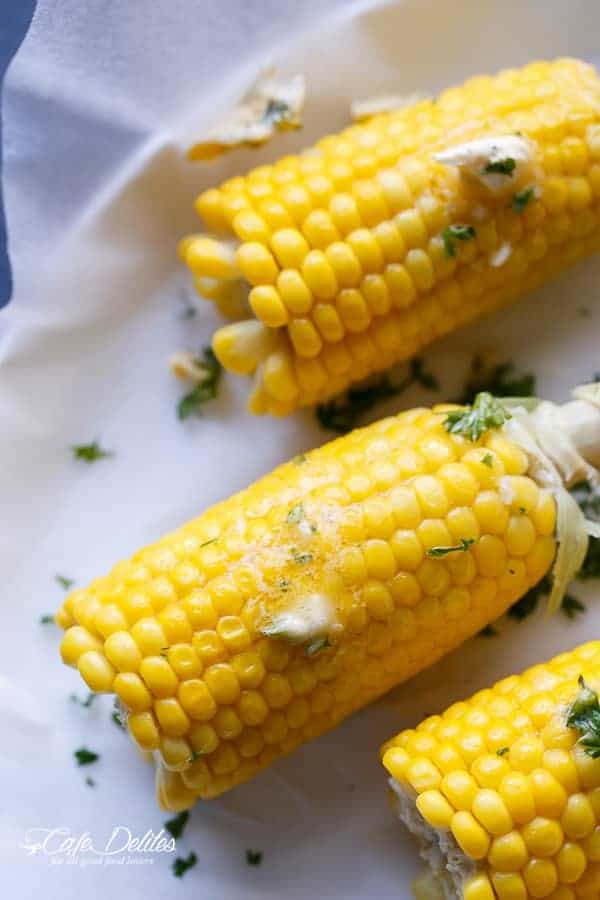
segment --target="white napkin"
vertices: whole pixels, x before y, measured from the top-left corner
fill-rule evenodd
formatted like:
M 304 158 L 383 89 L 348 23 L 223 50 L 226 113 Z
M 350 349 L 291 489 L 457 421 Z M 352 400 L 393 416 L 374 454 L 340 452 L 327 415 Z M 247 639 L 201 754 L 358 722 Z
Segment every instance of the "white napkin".
M 155 804 L 152 773 L 111 721 L 108 701 L 85 708 L 68 699 L 69 692 L 86 693 L 78 677 L 59 663 L 57 630 L 37 621 L 61 602 L 57 573 L 84 583 L 119 559 L 325 437 L 307 412 L 283 421 L 250 418 L 244 411 L 246 384 L 232 377 L 201 420 L 180 424 L 174 414 L 180 389 L 165 367 L 171 350 L 205 345 L 216 323 L 208 303 L 191 323 L 180 316 L 186 279 L 174 253 L 178 237 L 197 225 L 191 202 L 201 186 L 288 152 L 347 122 L 350 100 L 384 92 L 434 91 L 471 73 L 563 53 L 594 57 L 600 14 L 594 0 L 520 5 L 438 0 L 401 4 L 359 16 L 346 4 L 305 0 L 153 0 L 149 2 L 40 0 L 32 28 L 7 77 L 4 102 L 5 156 L 4 187 L 15 288 L 12 304 L 0 314 L 0 510 L 1 613 L 0 678 L 0 885 L 15 898 L 32 898 L 42 877 L 46 896 L 76 900 L 121 894 L 133 900 L 175 892 L 185 898 L 407 897 L 416 854 L 388 812 L 377 747 L 387 736 L 489 681 L 594 634 L 595 611 L 576 623 L 528 621 L 496 643 L 480 640 L 222 799 L 197 806 L 176 853 L 197 852 L 198 864 L 180 883 L 173 880 L 168 853 L 151 856 L 142 864 L 90 866 L 23 849 L 36 841 L 30 830 L 65 826 L 75 838 L 88 831 L 100 846 L 115 826 L 126 826 L 137 836 L 165 821 Z M 474 350 L 493 341 L 522 368 L 537 371 L 541 391 L 558 400 L 597 368 L 597 262 L 588 262 L 534 298 L 441 342 L 427 357 L 451 397 Z M 182 151 L 240 95 L 264 63 L 275 59 L 289 73 L 304 71 L 308 85 L 305 131 L 278 137 L 260 152 L 238 151 L 212 167 L 186 164 Z M 97 439 L 116 454 L 91 466 L 73 461 L 69 446 Z M 72 752 L 84 745 L 102 757 L 86 769 L 76 767 Z M 415 390 L 387 408 L 434 399 Z M 245 849 L 263 850 L 262 865 L 247 867 Z M 577 318 L 576 309 L 592 308 L 593 318 Z

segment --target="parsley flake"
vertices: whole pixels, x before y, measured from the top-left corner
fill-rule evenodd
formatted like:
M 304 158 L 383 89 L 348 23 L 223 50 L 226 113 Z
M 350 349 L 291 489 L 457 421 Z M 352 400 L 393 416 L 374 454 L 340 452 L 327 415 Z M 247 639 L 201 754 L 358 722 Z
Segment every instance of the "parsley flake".
M 43 625 L 51 624 L 55 624 L 55 618 L 53 614 L 44 614 L 39 618 L 39 623 Z
M 441 235 L 445 251 L 449 257 L 456 257 L 456 241 L 468 241 L 475 238 L 476 232 L 473 226 L 462 224 L 455 224 L 447 227 L 443 230 Z
M 118 711 L 116 709 L 111 712 L 111 718 L 114 724 L 121 730 L 125 730 L 125 726 Z
M 518 214 L 522 213 L 534 196 L 534 187 L 529 187 L 518 193 L 513 196 L 511 206 L 513 211 Z
M 507 754 L 508 753 L 510 748 L 506 746 L 498 749 L 497 748 L 496 755 L 500 757 L 501 757 Z
M 304 453 L 296 455 L 292 460 L 292 463 L 297 466 L 304 464 L 307 460 L 307 456 Z
M 201 407 L 207 402 L 216 398 L 222 371 L 222 367 L 210 347 L 205 347 L 202 352 L 204 358 L 196 360 L 197 364 L 204 371 L 204 375 L 196 386 L 189 392 L 181 398 L 177 406 L 177 417 L 182 421 L 187 419 L 193 414 L 201 414 Z
M 95 781 L 91 776 L 87 776 L 85 780 L 85 784 L 90 787 L 94 787 L 96 786 L 96 782 Z
M 72 445 L 71 449 L 74 459 L 83 461 L 89 464 L 102 459 L 114 456 L 114 451 L 103 449 L 97 440 L 88 444 Z
M 491 468 L 493 467 L 493 458 L 492 454 L 488 452 L 481 459 L 481 463 Z
M 172 870 L 175 877 L 182 878 L 187 871 L 195 866 L 197 862 L 197 856 L 192 850 L 186 858 L 177 857 L 172 864 Z
M 475 543 L 474 539 L 461 539 L 460 544 L 449 546 L 436 546 L 429 548 L 426 552 L 426 556 L 433 558 L 440 558 L 454 552 L 465 552 L 471 545 Z
M 514 365 L 510 361 L 499 364 L 493 364 L 482 354 L 476 354 L 473 358 L 468 376 L 461 396 L 458 401 L 463 404 L 471 404 L 478 393 L 487 392 L 497 397 L 529 397 L 535 394 L 536 379 L 532 373 L 514 374 Z
M 183 811 L 171 819 L 166 821 L 164 825 L 165 829 L 169 832 L 174 839 L 180 838 L 189 819 L 189 811 Z
M 256 866 L 261 864 L 263 857 L 263 853 L 264 852 L 252 849 L 246 849 L 246 861 L 248 865 Z
M 578 730 L 580 734 L 578 741 L 588 755 L 594 759 L 600 758 L 600 706 L 597 693 L 587 685 L 581 674 L 578 680 L 580 691 L 571 705 L 567 717 L 567 727 Z
M 498 630 L 491 625 L 486 625 L 478 634 L 478 636 L 486 638 L 495 637 L 498 635 Z
M 508 157 L 503 159 L 488 162 L 483 170 L 485 174 L 501 174 L 509 176 L 512 176 L 516 166 L 516 161 L 512 158 Z
M 302 503 L 298 503 L 293 506 L 288 513 L 286 520 L 288 524 L 298 524 L 304 517 L 304 508 Z
M 292 556 L 295 563 L 299 565 L 305 565 L 311 562 L 314 558 L 312 553 L 308 552 L 293 552 Z
M 73 693 L 69 695 L 70 701 L 85 708 L 90 708 L 95 699 L 97 695 L 91 692 L 90 692 L 85 699 L 81 699 L 77 694 Z
M 55 575 L 55 581 L 65 590 L 69 590 L 75 585 L 75 580 L 59 574 Z
M 504 408 L 498 399 L 488 392 L 482 392 L 477 395 L 472 406 L 465 409 L 452 411 L 448 413 L 444 423 L 446 430 L 451 433 L 464 435 L 474 442 L 490 429 L 502 427 L 507 420 L 511 418 L 511 414 Z
M 95 753 L 84 747 L 77 749 L 73 754 L 77 762 L 78 766 L 88 765 L 96 762 L 99 758 L 99 754 Z
M 416 357 L 410 361 L 408 375 L 396 382 L 387 373 L 378 379 L 370 379 L 366 384 L 351 388 L 342 396 L 317 406 L 315 414 L 321 427 L 339 434 L 344 434 L 354 429 L 362 419 L 376 404 L 401 394 L 414 385 L 418 384 L 428 390 L 439 391 L 439 384 L 435 376 L 426 370 L 422 358 Z

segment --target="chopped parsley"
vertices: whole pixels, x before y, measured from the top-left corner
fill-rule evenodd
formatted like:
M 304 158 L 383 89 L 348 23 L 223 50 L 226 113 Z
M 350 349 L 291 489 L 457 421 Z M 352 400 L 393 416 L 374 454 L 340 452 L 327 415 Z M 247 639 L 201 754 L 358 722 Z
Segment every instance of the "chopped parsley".
M 111 718 L 114 724 L 121 730 L 125 730 L 125 726 L 118 711 L 116 709 L 111 712 Z
M 197 856 L 192 850 L 186 858 L 177 857 L 172 864 L 172 870 L 175 877 L 182 878 L 187 871 L 195 866 L 197 862 Z
M 512 176 L 516 166 L 516 161 L 510 157 L 506 157 L 506 158 L 494 161 L 489 161 L 486 165 L 483 171 L 486 174 L 504 174 L 502 175 Z
M 169 832 L 174 839 L 180 838 L 189 819 L 189 811 L 183 811 L 171 819 L 166 821 L 164 825 L 165 829 Z
M 518 193 L 513 196 L 511 206 L 513 211 L 518 214 L 522 213 L 534 196 L 534 187 L 529 187 Z
M 489 624 L 483 628 L 478 634 L 479 637 L 489 638 L 492 637 L 496 637 L 498 634 L 498 630 Z
M 55 620 L 54 615 L 50 614 L 45 614 L 40 617 L 39 622 L 39 623 L 44 625 L 51 624 L 55 624 Z
M 91 776 L 87 776 L 85 780 L 85 784 L 90 787 L 94 787 L 96 786 L 96 782 L 95 781 Z
M 69 695 L 69 698 L 72 702 L 85 708 L 90 708 L 95 699 L 97 695 L 91 692 L 90 692 L 85 699 L 81 699 L 77 694 L 73 693 Z
M 552 583 L 550 575 L 546 575 L 521 598 L 509 608 L 507 615 L 511 618 L 521 621 L 533 614 L 538 607 L 540 601 L 551 593 Z M 570 594 L 564 594 L 561 605 L 561 610 L 566 617 L 572 620 L 585 611 L 586 607 L 579 599 Z
M 377 379 L 371 379 L 364 385 L 351 388 L 342 396 L 317 406 L 315 414 L 321 427 L 339 434 L 344 434 L 354 429 L 365 415 L 378 403 L 401 394 L 416 383 L 429 390 L 439 391 L 439 384 L 435 376 L 426 370 L 422 358 L 416 357 L 410 361 L 408 374 L 398 381 L 394 381 L 388 373 Z
M 455 224 L 447 227 L 442 231 L 441 235 L 445 250 L 449 257 L 456 257 L 456 241 L 468 241 L 475 238 L 476 232 L 473 226 L 462 224 Z
M 264 123 L 272 126 L 279 130 L 290 129 L 296 129 L 301 127 L 301 122 L 297 115 L 289 105 L 283 101 L 270 98 L 268 102 L 262 117 Z
M 307 461 L 307 456 L 303 453 L 295 456 L 292 460 L 293 464 L 297 466 L 301 465 Z
M 586 611 L 586 606 L 576 596 L 569 594 L 564 594 L 561 605 L 561 610 L 567 618 L 573 620 L 580 614 Z
M 78 766 L 88 765 L 96 762 L 99 758 L 99 754 L 95 753 L 84 747 L 77 749 L 73 754 L 76 760 Z
M 75 585 L 75 580 L 59 574 L 55 575 L 55 581 L 65 590 L 69 590 Z
M 74 459 L 83 461 L 90 464 L 101 459 L 108 458 L 114 456 L 114 451 L 103 449 L 97 440 L 89 444 L 72 445 L 71 449 Z
M 200 550 L 201 549 L 210 545 L 214 543 L 218 540 L 218 538 L 215 538 L 204 541 L 199 546 Z
M 246 861 L 248 865 L 256 866 L 261 864 L 263 857 L 263 853 L 264 852 L 252 849 L 246 849 Z
M 201 758 L 203 754 L 200 752 L 196 750 L 192 750 L 192 752 L 188 758 L 187 762 L 191 764 L 192 763 L 196 761 L 197 759 Z
M 500 757 L 504 756 L 508 753 L 510 748 L 507 746 L 499 748 L 496 752 L 496 755 Z
M 305 565 L 311 562 L 314 558 L 312 553 L 308 552 L 298 552 L 294 551 L 292 555 L 295 563 L 299 565 Z
M 283 593 L 288 592 L 291 586 L 291 582 L 287 579 L 283 578 L 284 579 L 280 579 L 278 583 L 278 587 Z
M 600 706 L 597 693 L 587 685 L 581 674 L 578 680 L 580 691 L 570 707 L 567 718 L 567 727 L 577 729 L 581 735 L 578 741 L 588 755 L 594 759 L 600 758 Z
M 465 552 L 475 542 L 474 539 L 468 538 L 470 539 L 461 539 L 460 544 L 449 546 L 436 546 L 429 548 L 426 552 L 426 556 L 433 558 L 440 558 L 454 552 Z
M 196 359 L 197 365 L 203 369 L 204 375 L 196 386 L 188 393 L 181 398 L 177 406 L 177 413 L 179 420 L 184 421 L 193 414 L 200 414 L 203 404 L 211 400 L 215 399 L 222 373 L 222 367 L 210 347 L 205 347 L 202 352 L 203 358 Z
M 528 397 L 535 395 L 536 379 L 532 373 L 514 374 L 514 365 L 510 361 L 495 365 L 486 362 L 484 355 L 476 354 L 472 361 L 469 374 L 462 395 L 457 402 L 465 404 L 471 404 L 478 393 L 487 392 L 497 397 Z
M 161 648 L 161 649 L 159 653 L 160 656 L 166 659 L 168 658 L 169 649 L 171 649 L 168 647 Z
M 302 503 L 298 503 L 293 506 L 288 513 L 286 520 L 288 524 L 298 524 L 304 517 L 304 508 Z
M 330 642 L 327 636 L 321 636 L 310 642 L 306 647 L 304 652 L 306 657 L 311 657 L 317 654 L 323 650 L 331 646 Z
M 472 406 L 465 409 L 452 411 L 448 413 L 444 423 L 446 430 L 451 433 L 464 435 L 475 442 L 485 433 L 492 428 L 500 428 L 511 416 L 498 399 L 488 392 L 482 392 L 477 395 Z
M 491 453 L 487 452 L 481 459 L 481 463 L 491 468 L 493 467 L 493 457 Z
M 588 481 L 583 481 L 573 486 L 571 493 L 587 518 L 598 521 L 600 517 L 600 495 Z M 587 552 L 582 566 L 577 576 L 580 581 L 600 577 L 600 539 L 590 537 Z

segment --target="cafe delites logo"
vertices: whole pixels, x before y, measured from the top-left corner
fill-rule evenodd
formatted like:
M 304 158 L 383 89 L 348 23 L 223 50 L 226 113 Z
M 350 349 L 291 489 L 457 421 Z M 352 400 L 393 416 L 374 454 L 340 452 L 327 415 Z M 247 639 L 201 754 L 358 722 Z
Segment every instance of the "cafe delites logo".
M 143 865 L 152 864 L 156 856 L 172 854 L 176 848 L 175 839 L 162 828 L 156 833 L 151 828 L 141 835 L 137 835 L 126 825 L 115 825 L 110 833 L 103 836 L 93 835 L 88 831 L 75 833 L 67 826 L 43 827 L 34 827 L 27 830 L 23 840 L 19 845 L 27 855 L 46 858 L 52 865 Z

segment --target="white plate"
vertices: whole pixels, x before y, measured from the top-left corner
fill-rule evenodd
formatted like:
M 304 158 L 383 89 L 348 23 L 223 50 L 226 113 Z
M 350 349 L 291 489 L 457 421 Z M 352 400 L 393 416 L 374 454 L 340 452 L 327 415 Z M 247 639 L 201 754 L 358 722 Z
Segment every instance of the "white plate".
M 536 617 L 507 629 L 502 639 L 472 641 L 431 670 L 221 799 L 197 805 L 177 852 L 196 851 L 199 864 L 180 882 L 174 882 L 167 854 L 144 855 L 142 863 L 84 865 L 85 853 L 70 864 L 66 854 L 28 856 L 21 846 L 28 829 L 64 826 L 76 838 L 87 832 L 98 848 L 119 824 L 139 837 L 165 820 L 155 804 L 152 772 L 110 720 L 107 700 L 85 710 L 66 699 L 72 690 L 85 694 L 77 676 L 59 664 L 55 629 L 37 625 L 38 615 L 55 609 L 62 597 L 53 574 L 73 575 L 80 585 L 141 545 L 243 486 L 284 459 L 326 439 L 306 412 L 284 421 L 251 419 L 244 411 L 246 385 L 231 378 L 203 419 L 182 425 L 173 416 L 179 390 L 165 370 L 165 358 L 174 348 L 204 344 L 215 324 L 207 306 L 193 325 L 181 319 L 176 295 L 183 282 L 173 251 L 176 239 L 193 225 L 193 194 L 209 177 L 183 163 L 178 148 L 199 128 L 188 95 L 180 113 L 160 135 L 139 130 L 115 165 L 93 175 L 83 153 L 80 170 L 58 154 L 46 191 L 57 231 L 37 228 L 33 213 L 40 194 L 23 197 L 28 176 L 14 161 L 8 166 L 9 226 L 18 220 L 20 233 L 12 236 L 18 295 L 2 319 L 5 331 L 0 373 L 3 597 L 0 670 L 11 682 L 0 686 L 0 849 L 5 861 L 0 874 L 7 896 L 30 898 L 41 887 L 47 897 L 69 900 L 121 895 L 131 900 L 168 894 L 212 900 L 245 898 L 408 897 L 417 854 L 391 814 L 377 748 L 389 735 L 493 680 L 593 636 L 600 618 L 593 606 L 575 623 Z M 220 163 L 210 177 L 216 179 L 292 149 L 345 122 L 350 99 L 390 91 L 436 90 L 472 74 L 543 57 L 573 54 L 594 61 L 600 24 L 597 2 L 490 3 L 473 0 L 431 0 L 388 7 L 325 27 L 291 45 L 281 61 L 286 70 L 307 72 L 309 96 L 304 133 L 283 138 L 258 154 L 240 153 Z M 445 340 L 425 354 L 449 396 L 456 392 L 473 351 L 491 343 L 522 369 L 536 372 L 541 393 L 557 400 L 598 368 L 598 261 L 589 261 L 522 303 Z M 117 454 L 89 468 L 72 462 L 68 445 L 97 438 Z M 122 110 L 116 96 L 114 121 L 108 96 L 105 119 L 95 114 L 90 151 L 115 130 Z M 83 744 L 102 754 L 90 771 L 98 786 L 84 785 L 85 770 L 74 767 L 72 752 Z M 246 75 L 237 71 L 212 106 L 202 103 L 201 118 L 215 118 Z M 196 50 L 177 16 L 183 69 Z M 262 866 L 249 868 L 245 863 L 246 847 L 264 851 Z M 433 398 L 413 390 L 389 409 Z M 172 51 L 168 76 L 173 82 L 177 55 Z M 577 594 L 591 602 L 593 585 Z M 589 319 L 577 314 L 583 306 L 592 310 Z

